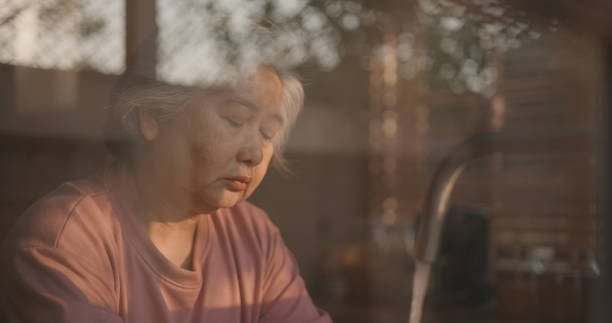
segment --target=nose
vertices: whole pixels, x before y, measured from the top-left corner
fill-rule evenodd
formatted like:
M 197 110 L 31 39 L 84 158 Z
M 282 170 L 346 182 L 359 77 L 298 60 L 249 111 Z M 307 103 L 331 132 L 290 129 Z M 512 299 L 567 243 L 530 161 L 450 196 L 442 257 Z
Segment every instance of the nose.
M 247 164 L 249 166 L 255 166 L 259 164 L 263 159 L 263 150 L 262 143 L 258 135 L 246 135 L 243 141 L 243 143 L 237 155 L 237 158 L 239 162 Z

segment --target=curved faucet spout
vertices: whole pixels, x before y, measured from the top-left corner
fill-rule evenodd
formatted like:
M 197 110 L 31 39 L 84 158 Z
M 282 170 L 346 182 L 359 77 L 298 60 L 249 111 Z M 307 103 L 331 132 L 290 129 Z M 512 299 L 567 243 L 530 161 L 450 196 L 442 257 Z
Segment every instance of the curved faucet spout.
M 467 163 L 475 159 L 498 152 L 512 154 L 549 154 L 575 152 L 584 152 L 588 147 L 584 144 L 587 134 L 584 130 L 568 131 L 559 131 L 541 130 L 536 132 L 507 133 L 499 132 L 484 133 L 476 134 L 457 146 L 444 159 L 434 175 L 425 203 L 425 209 L 419 225 L 415 246 L 415 256 L 417 260 L 429 264 L 434 263 L 438 255 L 444 224 L 451 195 L 455 184 Z

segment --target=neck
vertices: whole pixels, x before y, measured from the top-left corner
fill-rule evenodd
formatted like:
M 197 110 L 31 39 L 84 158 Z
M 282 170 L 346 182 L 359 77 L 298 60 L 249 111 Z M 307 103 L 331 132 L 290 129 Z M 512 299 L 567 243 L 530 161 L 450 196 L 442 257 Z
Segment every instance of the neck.
M 129 165 L 128 168 L 132 178 L 131 183 L 124 194 L 137 223 L 161 253 L 170 261 L 178 266 L 188 269 L 192 268 L 191 262 L 193 245 L 199 215 L 190 210 L 187 203 L 172 203 L 172 198 L 161 190 L 166 185 L 160 185 L 155 176 L 146 165 L 142 166 Z
M 130 166 L 130 171 L 133 177 L 134 188 L 131 193 L 131 200 L 136 209 L 137 220 L 145 227 L 149 226 L 152 223 L 162 223 L 168 227 L 182 230 L 186 227 L 192 227 L 198 215 L 190 209 L 189 204 L 188 197 L 183 194 L 166 190 L 163 190 L 170 185 L 164 184 L 159 175 L 154 173 L 150 166 L 145 163 L 135 163 Z

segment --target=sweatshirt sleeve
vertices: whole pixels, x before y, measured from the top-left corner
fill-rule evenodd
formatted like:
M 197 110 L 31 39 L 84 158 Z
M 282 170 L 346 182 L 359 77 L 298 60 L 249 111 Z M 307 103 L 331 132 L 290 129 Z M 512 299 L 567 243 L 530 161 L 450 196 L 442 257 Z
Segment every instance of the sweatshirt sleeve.
M 3 322 L 51 322 L 64 323 L 81 322 L 118 323 L 123 321 L 114 311 L 114 301 L 112 283 L 112 277 L 94 267 L 83 258 L 66 250 L 55 247 L 45 246 L 31 246 L 18 249 L 8 263 L 3 263 L 2 292 Z
M 271 225 L 268 237 L 269 241 L 266 259 L 266 268 L 264 276 L 264 298 L 262 310 L 262 314 L 260 318 L 260 323 L 279 323 L 283 322 L 290 323 L 331 323 L 332 321 L 327 313 L 315 307 L 307 291 L 303 280 L 299 272 L 298 265 L 292 253 L 285 245 L 278 230 L 275 226 Z

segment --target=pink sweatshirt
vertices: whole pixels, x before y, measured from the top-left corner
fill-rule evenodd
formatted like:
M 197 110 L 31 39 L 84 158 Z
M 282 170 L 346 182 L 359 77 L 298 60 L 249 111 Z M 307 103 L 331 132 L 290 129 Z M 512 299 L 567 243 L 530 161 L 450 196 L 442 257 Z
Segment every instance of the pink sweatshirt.
M 136 224 L 133 216 L 127 212 L 120 198 L 111 194 L 113 186 L 125 177 L 121 172 L 108 170 L 104 173 L 83 181 L 66 183 L 36 203 L 26 211 L 3 245 L 0 277 L 1 287 L 2 322 L 133 322 L 137 323 L 210 322 L 300 322 L 327 323 L 332 321 L 328 315 L 314 306 L 306 290 L 294 258 L 283 242 L 278 230 L 263 211 L 247 202 L 243 202 L 230 209 L 222 209 L 211 215 L 200 215 L 193 252 L 194 271 L 180 268 L 166 259 Z

